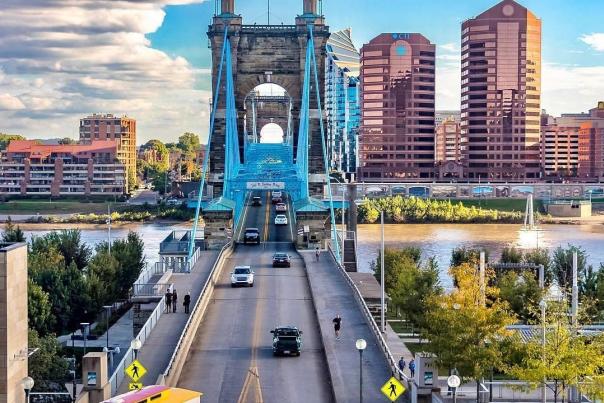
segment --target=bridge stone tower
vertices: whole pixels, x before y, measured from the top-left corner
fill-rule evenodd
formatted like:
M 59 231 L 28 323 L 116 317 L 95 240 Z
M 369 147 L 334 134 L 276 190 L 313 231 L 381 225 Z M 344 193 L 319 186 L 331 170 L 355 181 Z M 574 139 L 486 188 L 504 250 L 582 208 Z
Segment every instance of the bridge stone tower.
M 247 95 L 259 85 L 266 83 L 274 83 L 284 88 L 292 99 L 292 120 L 294 139 L 294 157 L 296 150 L 304 74 L 308 29 L 309 24 L 313 25 L 315 49 L 320 85 L 319 91 L 322 108 L 324 104 L 325 45 L 329 36 L 329 27 L 325 25 L 324 18 L 317 14 L 317 0 L 303 0 L 303 14 L 296 17 L 294 25 L 244 25 L 241 15 L 235 14 L 235 0 L 221 0 L 221 13 L 214 17 L 208 31 L 212 53 L 212 87 L 215 91 L 220 62 L 225 26 L 228 26 L 231 47 L 239 139 L 241 160 L 245 163 L 243 149 L 244 118 L 245 112 L 244 108 Z M 215 110 L 215 126 L 211 144 L 209 184 L 213 186 L 215 198 L 222 193 L 225 167 L 225 84 L 224 70 L 218 105 L 212 105 Z M 313 85 L 310 98 L 309 169 L 309 185 L 311 194 L 322 194 L 322 187 L 326 180 L 321 141 L 319 109 L 316 100 L 316 89 Z

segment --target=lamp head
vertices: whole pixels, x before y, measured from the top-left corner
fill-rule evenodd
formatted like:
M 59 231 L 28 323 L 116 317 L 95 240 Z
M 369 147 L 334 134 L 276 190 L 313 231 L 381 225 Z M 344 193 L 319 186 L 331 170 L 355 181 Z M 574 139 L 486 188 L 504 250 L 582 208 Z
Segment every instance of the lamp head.
M 367 344 L 365 340 L 363 339 L 358 339 L 355 344 L 357 349 L 360 351 L 364 350 L 366 348 Z
M 34 379 L 28 376 L 22 379 L 21 382 L 22 385 L 24 390 L 29 391 L 32 389 L 33 389 L 34 383 Z
M 136 351 L 140 350 L 140 349 L 142 346 L 142 342 L 137 338 L 131 341 L 131 348 Z

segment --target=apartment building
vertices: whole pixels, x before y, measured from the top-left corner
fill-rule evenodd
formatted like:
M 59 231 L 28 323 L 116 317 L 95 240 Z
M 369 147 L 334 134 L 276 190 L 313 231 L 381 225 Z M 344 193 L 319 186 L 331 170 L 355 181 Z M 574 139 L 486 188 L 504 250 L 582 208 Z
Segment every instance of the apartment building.
M 383 33 L 361 47 L 361 118 L 358 181 L 396 181 L 408 179 L 431 178 L 435 177 L 435 45 L 420 33 Z
M 462 71 L 461 136 L 468 139 L 468 146 L 465 154 L 467 165 L 467 178 L 472 179 L 482 178 L 487 179 L 512 180 L 538 179 L 541 175 L 540 128 L 541 96 L 541 20 L 526 8 L 512 0 L 504 0 L 476 17 L 462 23 Z
M 437 125 L 435 130 L 436 132 L 435 144 L 436 148 L 436 162 L 451 161 L 461 162 L 463 158 L 463 152 L 465 145 L 462 144 L 461 131 L 459 121 L 456 121 L 454 116 L 452 116 L 443 120 Z
M 116 196 L 123 195 L 127 191 L 126 167 L 118 158 L 118 146 L 114 140 L 94 140 L 89 144 L 63 145 L 44 145 L 32 140 L 15 141 L 9 144 L 0 161 L 0 194 L 11 196 L 50 196 L 54 197 L 65 196 Z
M 137 160 L 136 141 L 136 120 L 128 117 L 119 117 L 112 114 L 93 114 L 80 120 L 79 134 L 81 143 L 89 144 L 93 141 L 104 140 L 110 140 L 117 141 L 118 145 L 117 159 L 127 167 L 127 176 L 131 181 L 136 179 L 136 164 Z
M 599 102 L 598 107 L 589 111 L 590 117 L 588 121 L 582 123 L 579 129 L 579 155 L 578 176 L 587 180 L 604 180 L 604 102 Z

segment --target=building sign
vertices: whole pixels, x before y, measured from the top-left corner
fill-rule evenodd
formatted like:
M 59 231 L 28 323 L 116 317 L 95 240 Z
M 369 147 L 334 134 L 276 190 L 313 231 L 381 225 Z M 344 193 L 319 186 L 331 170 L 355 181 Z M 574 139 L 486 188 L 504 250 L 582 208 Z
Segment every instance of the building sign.
M 95 372 L 89 372 L 91 371 L 87 372 L 87 385 L 90 386 L 96 386 L 97 382 L 97 373 Z
M 268 181 L 266 182 L 247 182 L 247 190 L 281 190 L 285 189 L 285 182 L 272 182 Z

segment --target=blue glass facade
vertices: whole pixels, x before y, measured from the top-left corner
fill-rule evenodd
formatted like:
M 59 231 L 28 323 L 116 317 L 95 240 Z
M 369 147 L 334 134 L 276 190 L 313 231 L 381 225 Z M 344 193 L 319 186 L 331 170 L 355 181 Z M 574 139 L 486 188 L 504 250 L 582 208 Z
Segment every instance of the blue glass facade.
M 327 52 L 325 86 L 325 107 L 327 118 L 327 142 L 330 170 L 351 174 L 356 173 L 357 165 L 357 149 L 360 120 L 359 95 L 359 77 L 360 57 L 359 53 L 352 43 L 350 28 L 333 33 L 327 43 Z

